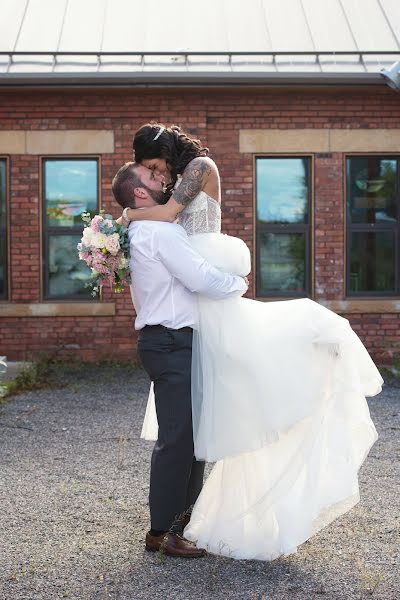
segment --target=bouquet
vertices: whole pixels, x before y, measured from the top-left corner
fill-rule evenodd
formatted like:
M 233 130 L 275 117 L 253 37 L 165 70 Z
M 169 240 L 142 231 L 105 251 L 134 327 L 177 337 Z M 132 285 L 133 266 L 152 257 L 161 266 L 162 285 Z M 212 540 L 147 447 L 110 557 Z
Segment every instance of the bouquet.
M 77 246 L 79 257 L 91 268 L 91 281 L 86 285 L 92 287 L 92 295 L 96 296 L 103 285 L 108 284 L 113 287 L 115 293 L 123 292 L 123 283 L 130 284 L 129 258 L 129 243 L 127 229 L 123 225 L 119 225 L 110 215 L 102 213 L 91 218 L 89 212 L 84 212 L 81 217 L 85 224 L 81 241 Z

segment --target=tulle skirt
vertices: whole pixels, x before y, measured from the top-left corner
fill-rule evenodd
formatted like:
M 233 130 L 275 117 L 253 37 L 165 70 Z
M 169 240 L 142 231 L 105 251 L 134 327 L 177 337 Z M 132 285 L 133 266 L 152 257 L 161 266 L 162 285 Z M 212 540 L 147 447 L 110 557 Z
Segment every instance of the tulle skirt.
M 380 392 L 383 381 L 365 348 L 346 320 L 309 299 L 265 303 L 241 298 L 214 301 L 201 297 L 199 301 L 199 329 L 194 333 L 192 373 L 192 404 L 195 453 L 197 458 L 216 462 L 194 507 L 189 525 L 185 529 L 185 537 L 215 553 L 238 558 L 270 560 L 296 551 L 296 547 L 359 501 L 358 471 L 377 436 L 365 398 Z M 192 243 L 201 254 L 222 269 L 245 275 L 247 250 L 233 238 L 219 234 L 193 236 Z M 157 426 L 154 398 L 150 393 L 142 434 L 147 439 L 157 439 Z

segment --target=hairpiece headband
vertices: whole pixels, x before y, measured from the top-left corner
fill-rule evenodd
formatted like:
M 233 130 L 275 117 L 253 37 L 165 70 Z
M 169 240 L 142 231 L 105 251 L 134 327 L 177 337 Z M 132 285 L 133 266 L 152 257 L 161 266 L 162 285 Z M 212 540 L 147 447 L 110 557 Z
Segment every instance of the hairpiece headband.
M 163 132 L 164 132 L 165 128 L 163 125 L 162 127 L 160 127 L 158 132 L 154 138 L 153 137 L 153 141 L 155 141 L 160 137 Z

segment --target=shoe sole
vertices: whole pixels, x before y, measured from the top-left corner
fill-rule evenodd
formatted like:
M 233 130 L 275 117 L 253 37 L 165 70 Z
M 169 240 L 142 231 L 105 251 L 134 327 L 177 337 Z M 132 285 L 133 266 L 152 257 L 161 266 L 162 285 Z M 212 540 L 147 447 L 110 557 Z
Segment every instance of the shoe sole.
M 204 557 L 208 554 L 204 553 L 205 554 L 188 555 L 172 554 L 162 550 L 163 549 L 158 549 L 146 546 L 145 547 L 146 551 L 155 553 L 156 552 L 161 552 L 166 555 L 171 557 L 180 558 L 199 558 Z

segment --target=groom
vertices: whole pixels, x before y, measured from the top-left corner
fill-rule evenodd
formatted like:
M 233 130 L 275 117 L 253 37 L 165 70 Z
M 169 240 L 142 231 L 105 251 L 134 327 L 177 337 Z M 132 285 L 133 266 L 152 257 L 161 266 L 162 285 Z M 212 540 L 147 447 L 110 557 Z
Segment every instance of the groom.
M 159 429 L 158 438 L 152 453 L 149 496 L 151 528 L 146 537 L 146 549 L 153 551 L 162 549 L 166 554 L 184 557 L 201 557 L 207 553 L 182 537 L 182 529 L 191 506 L 195 503 L 203 484 L 204 462 L 197 461 L 194 455 L 191 406 L 191 363 L 193 330 L 197 321 L 197 293 L 216 299 L 244 294 L 248 287 L 243 278 L 223 273 L 212 266 L 194 251 L 183 228 L 179 224 L 154 221 L 138 221 L 130 223 L 129 230 L 132 281 L 131 293 L 136 312 L 135 328 L 139 331 L 138 352 L 144 367 L 154 384 L 155 400 Z M 117 173 L 111 186 L 117 202 L 123 207 L 139 208 L 152 206 L 163 202 L 161 180 L 145 167 L 128 162 Z

